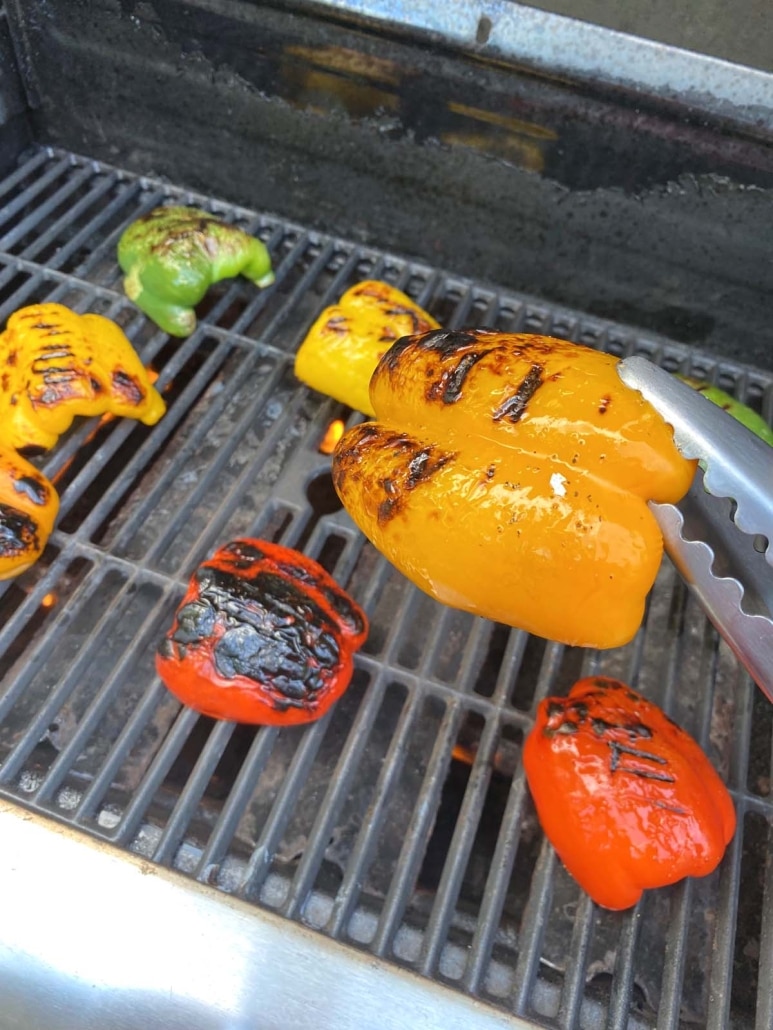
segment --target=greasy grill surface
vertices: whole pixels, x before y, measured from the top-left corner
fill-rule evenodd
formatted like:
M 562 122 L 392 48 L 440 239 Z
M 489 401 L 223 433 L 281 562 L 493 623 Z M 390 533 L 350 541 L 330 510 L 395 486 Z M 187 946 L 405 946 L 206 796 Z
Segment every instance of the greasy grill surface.
M 628 647 L 604 654 L 567 649 L 443 608 L 416 592 L 362 540 L 338 505 L 319 444 L 331 419 L 350 413 L 296 383 L 291 357 L 318 311 L 359 278 L 384 278 L 410 293 L 444 325 L 548 332 L 624 354 L 641 352 L 670 367 L 713 379 L 771 417 L 773 383 L 765 376 L 627 330 L 256 214 L 215 203 L 58 152 L 39 149 L 0 186 L 0 319 L 27 303 L 55 301 L 115 318 L 159 376 L 169 413 L 152 430 L 127 421 L 81 423 L 39 462 L 63 495 L 59 525 L 41 562 L 21 579 L 0 585 L 0 793 L 132 851 L 547 1026 L 769 1026 L 773 1024 L 773 881 L 769 861 L 772 710 L 737 666 L 667 563 L 657 582 L 642 631 Z M 520 748 L 537 700 L 594 671 L 621 676 L 640 688 L 698 738 L 729 783 L 739 808 L 739 830 L 717 875 L 648 894 L 635 910 L 617 915 L 599 910 L 575 887 L 541 837 L 520 766 Z M 194 566 L 221 543 L 247 533 L 303 549 L 322 562 L 367 610 L 373 626 L 348 693 L 331 714 L 310 727 L 254 729 L 210 721 L 180 707 L 154 676 L 153 654 Z M 268 292 L 233 280 L 210 290 L 193 336 L 170 342 L 123 296 L 114 248 L 123 227 L 167 198 L 203 205 L 266 240 L 278 279 Z

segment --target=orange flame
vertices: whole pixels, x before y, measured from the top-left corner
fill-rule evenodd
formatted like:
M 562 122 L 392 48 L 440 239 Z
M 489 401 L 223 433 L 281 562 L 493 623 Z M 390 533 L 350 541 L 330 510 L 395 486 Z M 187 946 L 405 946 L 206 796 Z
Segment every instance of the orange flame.
M 469 748 L 465 747 L 464 745 L 456 744 L 452 750 L 452 758 L 465 764 L 469 765 L 473 765 L 475 760 L 475 752 Z
M 42 607 L 47 609 L 52 607 L 56 604 L 58 600 L 58 595 L 54 592 L 49 592 L 42 598 L 40 603 Z
M 341 419 L 335 419 L 329 425 L 318 447 L 319 452 L 326 455 L 332 454 L 337 444 L 343 435 L 345 427 L 345 422 Z

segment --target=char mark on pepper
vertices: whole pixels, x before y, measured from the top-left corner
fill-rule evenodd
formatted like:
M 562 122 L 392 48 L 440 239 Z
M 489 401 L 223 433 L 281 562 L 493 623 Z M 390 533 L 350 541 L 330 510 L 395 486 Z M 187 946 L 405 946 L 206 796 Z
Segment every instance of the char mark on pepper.
M 349 322 L 345 315 L 334 315 L 328 319 L 325 325 L 325 329 L 328 331 L 340 334 L 345 334 L 349 332 Z
M 251 563 L 261 560 L 265 558 L 265 553 L 255 545 L 244 540 L 235 540 L 223 546 L 222 551 L 235 555 L 237 559 L 242 559 Z
M 493 414 L 494 421 L 507 420 L 514 424 L 518 422 L 526 412 L 529 402 L 543 383 L 543 365 L 534 363 L 524 378 L 513 395 L 505 399 L 497 408 Z
M 131 375 L 120 369 L 116 369 L 112 374 L 112 383 L 115 390 L 130 404 L 138 405 L 142 403 L 144 399 L 144 394 L 140 386 Z
M 618 772 L 630 774 L 643 778 L 666 782 L 675 782 L 675 778 L 670 775 L 650 769 L 622 763 L 624 756 L 634 757 L 644 761 L 649 761 L 662 766 L 668 765 L 667 759 L 662 756 L 624 745 L 617 741 L 609 741 L 608 745 L 611 750 L 610 769 L 611 774 Z
M 35 553 L 38 548 L 38 528 L 36 523 L 21 511 L 6 504 L 0 502 L 0 557 L 12 557 L 25 552 Z
M 38 362 L 45 359 L 39 358 L 32 364 L 32 370 L 35 375 L 40 375 L 45 383 L 51 383 L 66 382 L 76 378 L 78 374 L 76 370 L 70 366 L 48 366 L 38 367 Z
M 199 597 L 180 609 L 172 639 L 175 643 L 187 646 L 215 642 L 212 653 L 216 670 L 223 679 L 232 680 L 241 676 L 277 691 L 277 706 L 303 704 L 322 688 L 339 663 L 340 651 L 334 627 L 324 611 L 302 590 L 279 575 L 262 571 L 249 581 L 220 569 L 203 566 L 197 579 L 201 589 Z M 218 635 L 215 631 L 218 626 L 225 631 Z
M 438 451 L 432 447 L 426 447 L 419 450 L 415 450 L 408 461 L 404 463 L 402 455 L 396 455 L 400 460 L 400 464 L 395 467 L 393 475 L 382 479 L 380 483 L 385 495 L 378 507 L 377 516 L 379 525 L 383 526 L 403 510 L 406 503 L 408 494 L 422 484 L 427 482 L 457 456 L 455 453 Z
M 15 479 L 13 485 L 15 491 L 25 496 L 33 503 L 39 506 L 43 506 L 48 502 L 50 494 L 48 489 L 44 482 L 30 476 L 22 476 Z
M 358 637 L 366 630 L 365 620 L 359 610 L 354 607 L 346 594 L 341 591 L 334 590 L 323 586 L 321 593 L 332 609 L 350 632 Z
M 400 366 L 404 353 L 414 347 L 421 350 L 437 353 L 441 359 L 451 357 L 465 347 L 473 345 L 482 331 L 475 333 L 456 330 L 445 330 L 441 329 L 430 331 L 421 335 L 405 336 L 396 341 L 383 357 L 382 361 L 389 372 L 395 372 Z
M 406 482 L 407 489 L 412 490 L 420 484 L 428 481 L 452 459 L 453 455 L 448 453 L 443 453 L 433 456 L 433 447 L 425 447 L 413 456 L 408 464 L 408 476 Z
M 462 389 L 467 376 L 470 371 L 485 354 L 473 351 L 464 355 L 451 370 L 443 369 L 439 378 L 434 381 L 429 385 L 426 395 L 429 401 L 439 400 L 446 405 L 456 403 L 462 395 Z

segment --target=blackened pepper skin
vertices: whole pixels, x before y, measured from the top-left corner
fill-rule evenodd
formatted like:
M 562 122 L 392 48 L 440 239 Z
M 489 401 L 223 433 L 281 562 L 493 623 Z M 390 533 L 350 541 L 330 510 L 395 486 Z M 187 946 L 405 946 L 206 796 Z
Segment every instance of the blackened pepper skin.
M 343 693 L 351 680 L 354 653 L 367 636 L 368 627 L 365 615 L 320 565 L 299 552 L 263 540 L 239 539 L 224 546 L 196 570 L 174 620 L 157 653 L 157 669 L 166 686 L 181 701 L 208 716 L 251 724 L 297 724 L 320 718 Z

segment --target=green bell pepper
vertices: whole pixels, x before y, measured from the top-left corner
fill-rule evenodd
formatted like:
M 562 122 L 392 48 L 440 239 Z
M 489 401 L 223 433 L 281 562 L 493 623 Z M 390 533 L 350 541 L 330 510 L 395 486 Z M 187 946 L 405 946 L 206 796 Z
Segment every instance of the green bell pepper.
M 679 375 L 680 379 L 701 393 L 708 399 L 720 407 L 766 443 L 773 446 L 773 430 L 761 416 L 749 407 L 719 388 L 708 383 L 685 376 Z
M 173 206 L 157 208 L 128 226 L 118 242 L 118 263 L 125 274 L 124 288 L 128 297 L 163 330 L 173 336 L 188 336 L 196 327 L 195 305 L 201 301 L 211 284 L 241 274 L 260 287 L 269 286 L 274 280 L 269 253 L 262 241 L 204 211 L 189 207 Z

